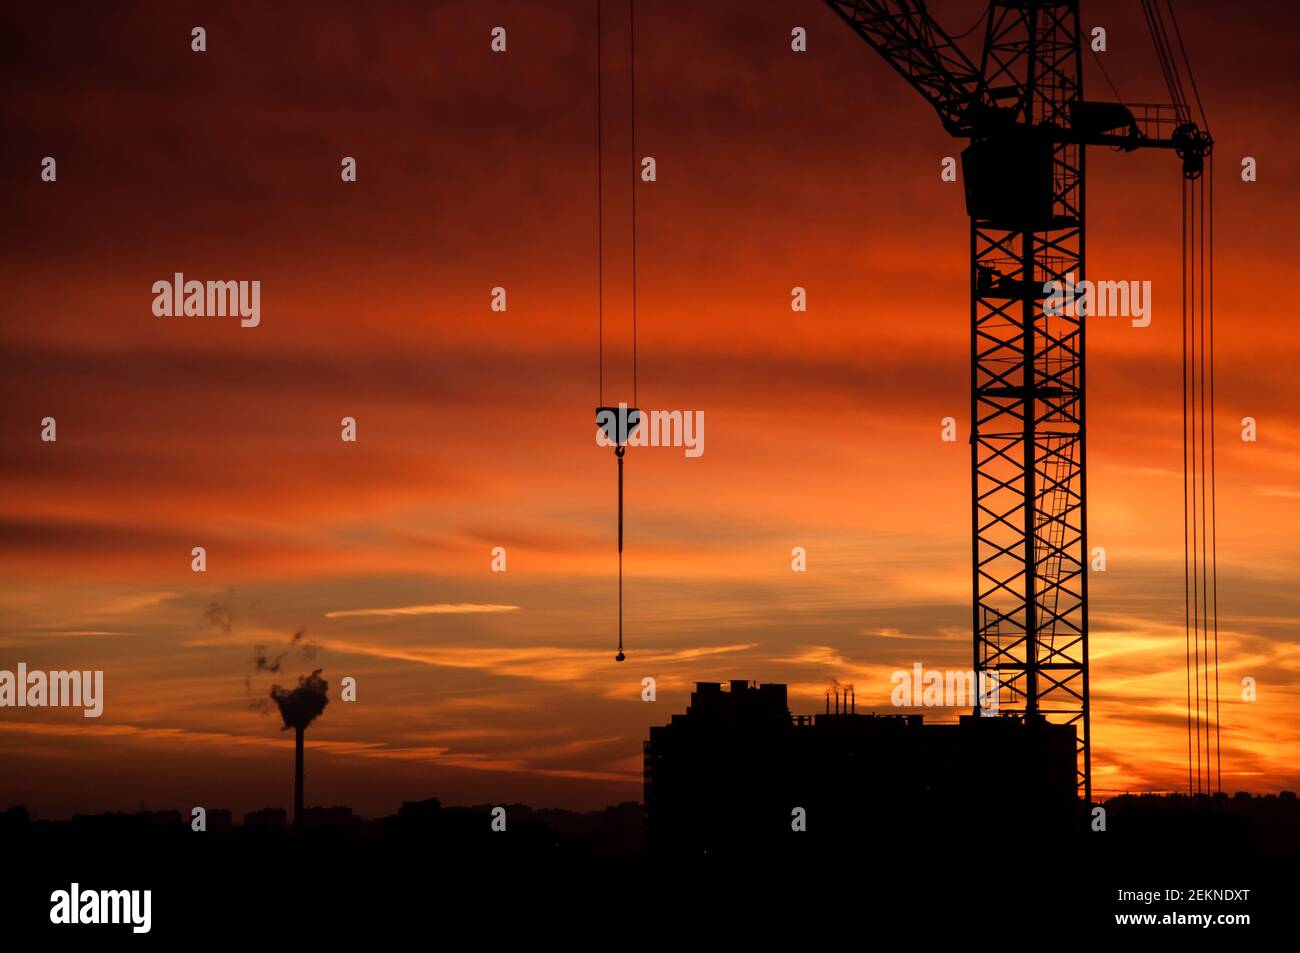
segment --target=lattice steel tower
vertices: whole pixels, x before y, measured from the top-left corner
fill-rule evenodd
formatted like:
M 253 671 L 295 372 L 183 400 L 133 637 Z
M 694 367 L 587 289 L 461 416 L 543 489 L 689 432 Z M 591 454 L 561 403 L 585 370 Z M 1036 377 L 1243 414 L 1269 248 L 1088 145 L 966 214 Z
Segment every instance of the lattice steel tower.
M 993 0 L 986 15 L 983 54 L 978 68 L 929 15 L 922 0 L 827 0 L 830 6 L 932 104 L 948 132 L 971 141 L 962 154 L 962 175 L 970 227 L 972 573 L 974 668 L 998 677 L 1000 715 L 1073 724 L 1076 729 L 1079 796 L 1091 800 L 1088 637 L 1084 339 L 1086 321 L 1072 295 L 1062 308 L 1045 308 L 1047 282 L 1072 289 L 1085 279 L 1085 145 L 1176 149 L 1187 177 L 1198 177 L 1211 142 L 1181 106 L 1129 106 L 1083 100 L 1078 0 Z

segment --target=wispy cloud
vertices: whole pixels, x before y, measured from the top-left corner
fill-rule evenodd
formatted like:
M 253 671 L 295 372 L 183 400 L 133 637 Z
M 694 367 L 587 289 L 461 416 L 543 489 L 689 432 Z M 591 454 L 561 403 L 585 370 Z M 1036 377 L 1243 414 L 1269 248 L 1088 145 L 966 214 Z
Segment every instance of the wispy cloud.
M 325 613 L 325 618 L 378 617 L 394 617 L 428 615 L 495 613 L 517 611 L 519 606 L 509 605 L 462 603 L 417 605 L 391 608 L 362 609 L 333 611 Z
M 609 668 L 609 652 L 602 650 L 556 646 L 457 646 L 417 647 L 390 646 L 326 639 L 323 647 L 336 652 L 375 657 L 438 667 L 483 670 L 499 676 L 525 677 L 545 682 L 562 682 L 599 681 Z M 648 665 L 667 665 L 692 662 L 712 656 L 744 652 L 755 648 L 756 642 L 729 645 L 678 649 L 641 649 L 637 655 L 638 661 Z
M 332 755 L 359 757 L 420 764 L 435 764 L 482 771 L 530 774 L 552 777 L 635 783 L 640 777 L 634 768 L 615 770 L 543 767 L 524 756 L 496 756 L 475 752 L 451 752 L 446 746 L 432 745 L 405 746 L 370 740 L 343 741 L 311 739 L 306 742 L 307 748 Z M 284 739 L 276 735 L 255 736 L 215 731 L 197 731 L 179 728 L 146 727 L 129 724 L 93 726 L 97 737 L 126 739 L 139 743 L 191 747 L 197 745 L 230 749 L 250 748 L 284 751 Z M 9 733 L 50 737 L 67 736 L 83 737 L 85 729 L 81 726 L 0 722 L 0 738 Z M 546 754 L 586 749 L 618 739 L 595 739 L 571 744 L 567 747 L 543 749 Z

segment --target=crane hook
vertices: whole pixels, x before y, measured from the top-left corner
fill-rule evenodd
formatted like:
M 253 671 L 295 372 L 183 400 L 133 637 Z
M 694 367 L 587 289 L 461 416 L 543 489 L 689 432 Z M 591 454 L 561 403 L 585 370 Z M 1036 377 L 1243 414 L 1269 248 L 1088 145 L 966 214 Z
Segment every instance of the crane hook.
M 618 520 L 617 537 L 618 559 L 618 650 L 615 660 L 620 663 L 625 660 L 622 635 L 623 603 L 622 581 L 623 523 L 623 466 L 626 447 L 619 443 L 615 448 L 618 467 Z
M 605 445 L 613 445 L 617 462 L 617 503 L 618 507 L 617 526 L 618 573 L 618 650 L 615 660 L 620 663 L 625 660 L 623 645 L 623 579 L 622 562 L 624 527 L 624 493 L 623 464 L 627 446 L 632 434 L 639 427 L 642 415 L 639 409 L 621 403 L 616 407 L 597 407 L 598 440 L 608 441 Z

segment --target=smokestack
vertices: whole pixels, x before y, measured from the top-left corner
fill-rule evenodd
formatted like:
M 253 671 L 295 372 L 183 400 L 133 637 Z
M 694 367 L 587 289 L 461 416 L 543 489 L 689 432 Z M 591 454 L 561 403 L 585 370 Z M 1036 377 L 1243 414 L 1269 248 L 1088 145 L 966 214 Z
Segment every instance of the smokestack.
M 303 810 L 304 744 L 305 729 L 321 714 L 328 703 L 328 686 L 318 669 L 307 676 L 299 676 L 297 687 L 292 690 L 273 685 L 270 693 L 279 708 L 283 723 L 282 730 L 293 728 L 295 732 L 295 760 L 294 829 L 301 829 Z
M 304 758 L 304 741 L 305 725 L 297 725 L 295 729 L 295 785 L 293 823 L 295 830 L 300 831 L 302 826 L 303 804 Z
M 826 693 L 826 714 L 829 715 L 830 713 L 830 689 Z
M 856 714 L 855 689 L 851 688 L 850 690 L 851 694 L 852 713 Z
M 835 690 L 835 713 L 838 715 L 840 712 L 840 692 L 837 687 Z

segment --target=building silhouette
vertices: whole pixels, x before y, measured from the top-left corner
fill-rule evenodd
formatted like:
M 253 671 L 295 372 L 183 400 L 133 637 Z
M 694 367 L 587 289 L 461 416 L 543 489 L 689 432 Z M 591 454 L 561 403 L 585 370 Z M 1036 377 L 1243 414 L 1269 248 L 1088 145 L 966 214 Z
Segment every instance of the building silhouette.
M 904 842 L 920 833 L 970 837 L 973 831 L 997 833 L 1031 829 L 1037 834 L 1068 830 L 1077 815 L 1074 727 L 1012 717 L 963 716 L 955 724 L 926 724 L 921 716 L 858 714 L 847 702 L 842 710 L 809 716 L 791 716 L 785 685 L 732 680 L 729 692 L 718 682 L 698 682 L 685 714 L 674 715 L 668 725 L 652 727 L 644 749 L 644 794 L 647 832 L 651 845 L 721 850 L 780 845 L 799 850 L 816 841 L 841 847 L 848 841 Z M 794 830 L 800 808 L 805 831 Z
M 285 809 L 268 807 L 244 814 L 244 827 L 251 828 L 281 830 L 285 828 L 287 823 L 287 815 Z

